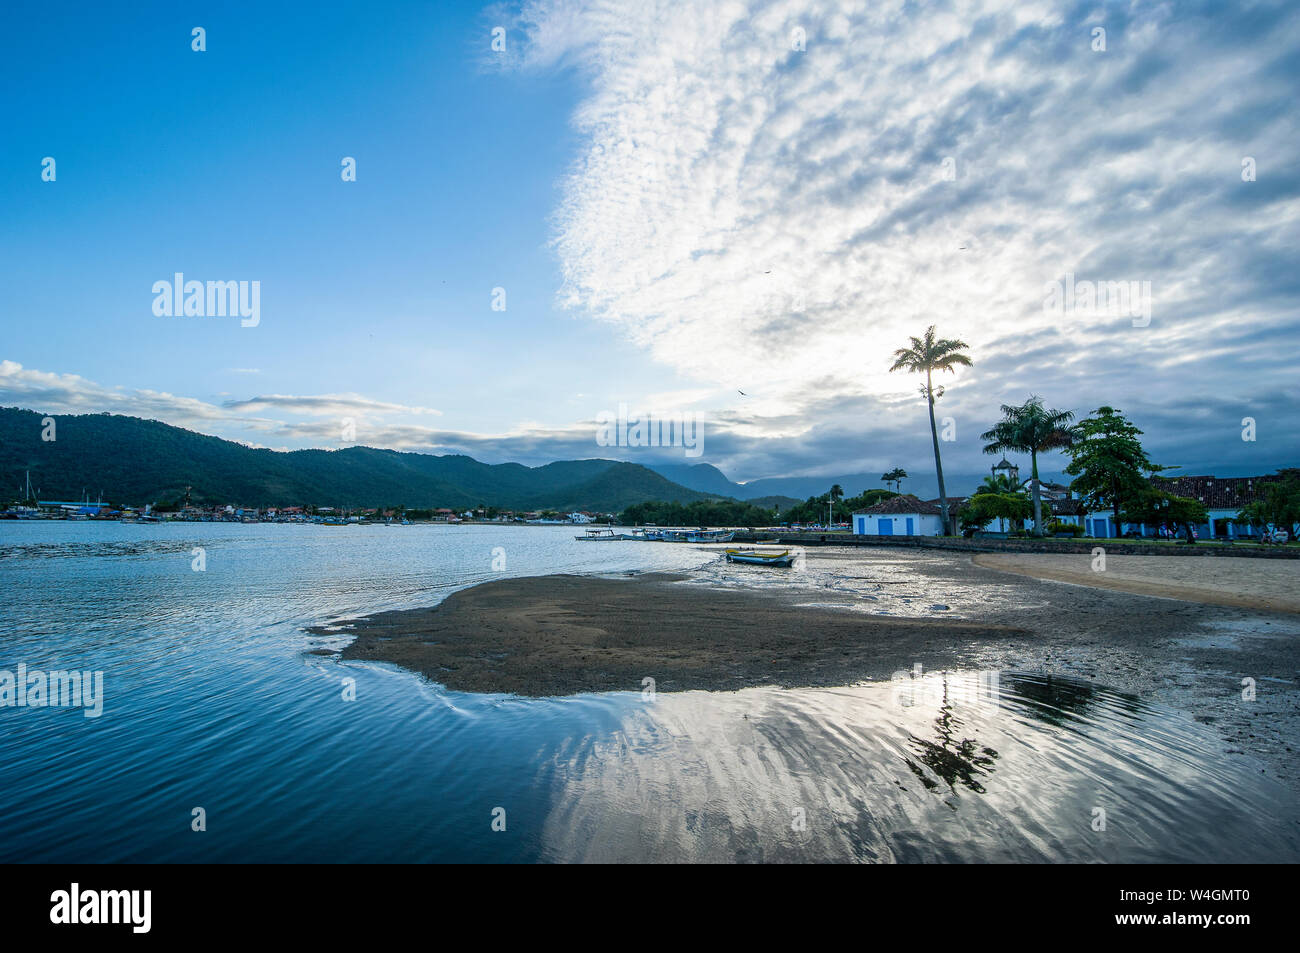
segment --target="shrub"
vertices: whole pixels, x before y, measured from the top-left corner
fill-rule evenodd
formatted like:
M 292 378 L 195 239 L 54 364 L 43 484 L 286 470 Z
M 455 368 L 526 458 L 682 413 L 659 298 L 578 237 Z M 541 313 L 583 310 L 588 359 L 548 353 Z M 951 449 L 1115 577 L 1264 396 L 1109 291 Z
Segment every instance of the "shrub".
M 1049 535 L 1054 535 L 1060 533 L 1069 533 L 1076 538 L 1082 536 L 1084 532 L 1084 527 L 1075 524 L 1058 521 L 1053 521 L 1047 525 L 1046 530 Z

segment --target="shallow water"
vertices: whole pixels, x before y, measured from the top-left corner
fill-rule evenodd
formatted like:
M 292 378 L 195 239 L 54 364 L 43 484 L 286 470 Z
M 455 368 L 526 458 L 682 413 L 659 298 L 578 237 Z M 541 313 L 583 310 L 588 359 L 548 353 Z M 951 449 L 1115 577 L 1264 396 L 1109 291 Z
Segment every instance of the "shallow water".
M 672 860 L 1251 860 L 1300 858 L 1293 799 L 1241 758 L 1225 755 L 1214 731 L 1178 713 L 1088 684 L 1028 675 L 953 672 L 833 689 L 664 694 L 619 693 L 543 700 L 455 693 L 388 666 L 337 661 L 308 651 L 331 640 L 305 634 L 306 626 L 372 611 L 429 605 L 459 587 L 504 575 L 685 568 L 702 584 L 746 585 L 746 577 L 691 545 L 576 543 L 569 528 L 138 525 L 0 522 L 0 667 L 102 669 L 107 700 L 99 719 L 65 708 L 0 708 L 0 861 Z M 809 602 L 862 605 L 888 590 L 886 610 L 906 614 L 959 613 L 969 594 L 928 595 L 904 553 L 851 573 L 816 566 L 784 583 L 808 588 Z M 192 810 L 206 811 L 207 831 L 191 831 Z M 205 549 L 206 572 L 191 571 L 196 545 Z M 343 700 L 343 678 L 356 679 L 356 701 Z

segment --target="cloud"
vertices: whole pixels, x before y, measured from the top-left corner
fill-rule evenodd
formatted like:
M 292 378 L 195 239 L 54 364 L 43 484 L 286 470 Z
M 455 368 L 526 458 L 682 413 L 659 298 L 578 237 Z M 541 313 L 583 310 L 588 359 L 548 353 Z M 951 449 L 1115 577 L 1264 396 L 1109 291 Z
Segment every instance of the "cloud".
M 846 409 L 860 396 L 876 414 L 914 392 L 915 380 L 887 373 L 889 352 L 929 324 L 967 341 L 977 365 L 948 382 L 986 428 L 999 404 L 1041 391 L 1052 405 L 1089 409 L 1103 403 L 1159 415 L 1201 394 L 1211 403 L 1267 401 L 1274 416 L 1296 410 L 1291 356 L 1276 346 L 1300 333 L 1300 276 L 1292 261 L 1300 240 L 1300 63 L 1300 8 L 1284 3 L 1251 4 L 1229 12 L 1212 3 L 1136 6 L 1019 2 L 716 2 L 712 0 L 536 0 L 525 5 L 517 25 L 528 38 L 520 69 L 578 68 L 590 90 L 572 117 L 582 148 L 564 182 L 554 226 L 566 307 L 618 326 L 686 379 L 762 395 L 751 407 L 769 422 L 785 418 L 787 438 L 835 428 L 793 412 L 820 395 L 838 400 L 826 409 L 848 436 Z M 1150 281 L 1151 325 L 1137 328 L 1129 315 L 1055 315 L 1044 308 L 1047 284 L 1069 274 L 1091 281 Z M 1246 156 L 1259 168 L 1256 181 L 1242 180 Z M 1106 30 L 1106 50 L 1092 49 L 1097 26 Z
M 1300 441 L 1300 387 L 1295 382 L 1294 343 L 1300 336 L 1300 112 L 1300 8 L 1290 2 L 1141 4 L 970 0 L 527 0 L 512 22 L 502 7 L 484 15 L 510 26 L 507 53 L 490 61 L 524 83 L 539 71 L 575 70 L 586 88 L 570 119 L 579 145 L 551 216 L 563 305 L 579 316 L 610 323 L 669 369 L 658 392 L 626 395 L 634 410 L 705 410 L 704 457 L 735 479 L 907 469 L 933 473 L 926 413 L 912 376 L 888 373 L 891 352 L 929 325 L 968 342 L 975 365 L 948 377 L 939 415 L 953 417 L 958 439 L 943 447 L 946 471 L 988 472 L 977 436 L 997 419 L 999 406 L 1040 393 L 1049 405 L 1083 413 L 1109 403 L 1141 426 L 1154 459 L 1202 472 L 1266 472 L 1294 460 Z M 118 388 L 0 363 L 0 399 L 55 412 L 114 410 L 275 446 L 339 446 L 339 419 L 355 418 L 357 443 L 530 463 L 598 456 L 646 462 L 689 462 L 678 453 L 597 446 L 594 420 L 530 420 L 498 434 L 429 426 L 438 411 L 355 394 L 261 395 L 214 404 L 166 393 Z M 1123 315 L 1054 314 L 1044 307 L 1048 284 L 1070 274 L 1083 281 L 1150 281 L 1152 314 L 1145 328 Z M 1258 420 L 1259 441 L 1241 440 L 1243 417 Z M 1105 29 L 1106 49 L 1093 50 L 1095 28 Z M 540 416 L 541 401 L 509 414 Z
M 244 400 L 228 401 L 221 406 L 231 410 L 268 410 L 272 409 L 307 415 L 341 417 L 357 414 L 380 414 L 441 415 L 441 411 L 435 409 L 374 400 L 357 394 L 336 394 L 301 396 L 270 394 Z
M 145 389 L 130 390 L 102 385 L 74 374 L 64 374 L 28 369 L 10 359 L 0 362 L 0 400 L 49 413 L 90 413 L 107 412 L 159 419 L 181 426 L 220 421 L 258 425 L 270 423 L 264 419 L 232 414 L 222 408 L 196 399 Z

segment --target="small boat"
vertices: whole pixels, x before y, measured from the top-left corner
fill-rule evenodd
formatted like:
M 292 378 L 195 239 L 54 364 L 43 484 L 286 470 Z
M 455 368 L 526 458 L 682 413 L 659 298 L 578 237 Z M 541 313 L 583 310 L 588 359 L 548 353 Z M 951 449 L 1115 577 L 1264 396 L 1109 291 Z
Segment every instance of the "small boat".
M 730 542 L 734 539 L 735 531 L 716 530 L 712 531 L 704 530 L 687 534 L 687 541 L 693 543 L 725 543 Z
M 771 551 L 748 549 L 726 549 L 725 554 L 727 562 L 737 562 L 750 564 L 783 567 L 791 567 L 797 555 L 789 550 Z
M 574 536 L 575 540 L 580 541 L 619 541 L 629 537 L 614 533 L 612 529 L 588 529 L 583 536 Z

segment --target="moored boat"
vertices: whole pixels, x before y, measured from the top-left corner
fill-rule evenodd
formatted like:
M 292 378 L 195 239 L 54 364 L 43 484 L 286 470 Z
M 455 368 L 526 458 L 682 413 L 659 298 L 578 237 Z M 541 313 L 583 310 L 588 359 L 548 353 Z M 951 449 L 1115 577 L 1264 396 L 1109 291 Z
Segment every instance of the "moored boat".
M 633 538 L 624 536 L 620 534 L 615 534 L 612 529 L 590 529 L 585 531 L 585 535 L 573 537 L 578 541 L 618 541 Z
M 724 543 L 731 542 L 734 538 L 735 532 L 722 530 L 702 530 L 688 534 L 687 541 L 694 543 Z
M 791 567 L 797 555 L 789 550 L 769 551 L 749 549 L 726 549 L 725 554 L 727 562 L 737 562 L 749 564 L 783 567 Z

